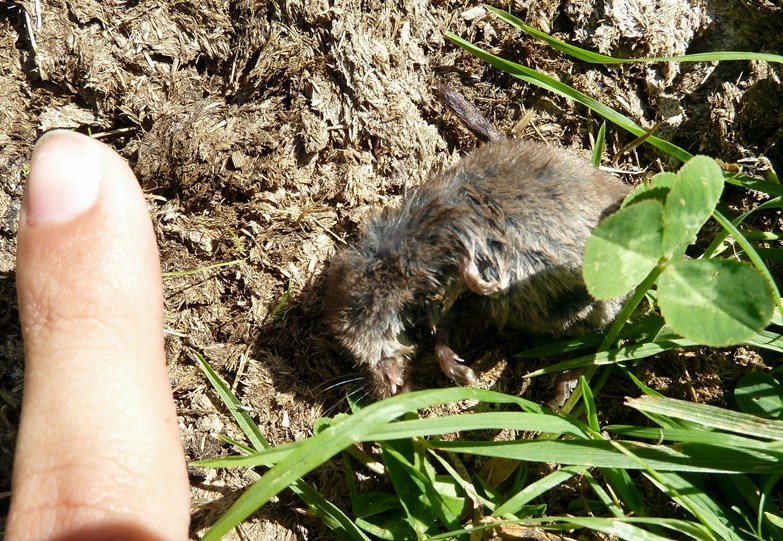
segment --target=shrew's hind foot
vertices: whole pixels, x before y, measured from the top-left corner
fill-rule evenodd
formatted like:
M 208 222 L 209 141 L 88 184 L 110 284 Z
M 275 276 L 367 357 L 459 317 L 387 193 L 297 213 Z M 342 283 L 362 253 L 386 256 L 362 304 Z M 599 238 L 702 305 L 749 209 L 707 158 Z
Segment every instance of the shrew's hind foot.
M 450 347 L 448 343 L 448 335 L 445 331 L 440 330 L 436 331 L 435 356 L 444 374 L 457 384 L 464 386 L 476 386 L 479 382 L 473 370 L 469 367 L 464 365 L 464 360 L 457 355 Z

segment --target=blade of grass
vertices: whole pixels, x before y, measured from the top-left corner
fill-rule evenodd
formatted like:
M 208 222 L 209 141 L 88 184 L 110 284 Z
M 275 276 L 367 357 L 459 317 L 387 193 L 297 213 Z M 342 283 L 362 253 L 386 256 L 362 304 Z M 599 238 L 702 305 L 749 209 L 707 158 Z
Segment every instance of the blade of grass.
M 771 454 L 777 460 L 783 461 L 783 448 L 776 444 L 767 444 L 757 439 L 704 429 L 650 428 L 634 426 L 614 425 L 608 425 L 604 427 L 605 431 L 628 437 L 640 438 L 655 441 L 697 443 L 711 445 L 718 447 L 723 446 L 735 448 L 743 448 Z
M 776 284 L 769 270 L 755 250 L 753 246 L 731 222 L 719 212 L 716 209 L 712 214 L 713 218 L 725 229 L 726 229 L 745 252 L 752 263 L 765 277 L 774 295 L 777 305 L 778 310 L 783 312 L 783 302 Z
M 621 64 L 639 62 L 700 62 L 738 60 L 758 60 L 776 63 L 783 63 L 783 56 L 773 54 L 750 52 L 739 52 L 729 51 L 700 53 L 673 57 L 623 58 L 617 58 L 589 51 L 566 43 L 527 25 L 521 20 L 507 12 L 491 6 L 484 6 L 490 11 L 509 24 L 537 39 L 544 41 L 553 48 L 570 56 L 589 63 L 608 64 Z
M 603 485 L 600 483 L 588 472 L 584 477 L 587 484 L 592 490 L 602 504 L 617 518 L 624 518 L 626 515 L 619 504 L 618 498 L 605 490 Z
M 217 440 L 226 443 L 235 447 L 241 451 L 246 454 L 250 454 L 256 451 L 253 448 L 247 445 L 232 439 L 222 434 L 219 434 L 215 436 Z
M 417 445 L 416 441 L 404 440 L 397 440 L 383 445 L 384 462 L 399 496 L 399 500 L 408 517 L 408 521 L 415 531 L 424 534 L 431 530 L 435 516 L 446 527 L 452 530 L 459 529 L 460 525 L 458 518 L 447 505 L 443 495 L 436 490 L 434 481 L 431 477 L 430 467 L 425 461 L 426 456 L 421 445 Z M 405 455 L 413 447 L 413 463 Z
M 538 414 L 522 412 L 480 412 L 391 422 L 365 434 L 360 441 L 367 442 L 378 442 L 441 435 L 449 433 L 483 430 L 513 429 L 518 431 L 551 433 L 557 436 L 568 435 L 580 438 L 587 438 L 589 430 L 585 426 L 571 418 L 559 416 L 549 412 Z M 248 455 L 225 457 L 195 461 L 194 465 L 205 467 L 242 467 L 271 466 L 279 462 L 301 447 L 305 441 L 295 441 Z
M 523 377 L 536 377 L 542 375 L 571 369 L 615 364 L 621 362 L 638 360 L 652 356 L 674 349 L 695 346 L 695 342 L 682 338 L 676 338 L 663 341 L 630 345 L 612 350 L 599 352 L 558 363 L 528 373 Z
M 642 497 L 637 488 L 625 470 L 618 468 L 603 468 L 601 471 L 608 484 L 617 494 L 622 502 L 637 516 L 646 516 Z M 590 387 L 586 378 L 583 375 L 580 379 L 580 388 L 582 392 L 582 403 L 584 407 L 584 414 L 590 427 L 596 435 L 601 433 L 597 410 L 592 389 Z
M 626 456 L 638 462 L 645 471 L 644 475 L 658 487 L 663 493 L 693 514 L 702 525 L 714 534 L 715 538 L 728 541 L 741 540 L 725 524 L 729 514 L 715 502 L 703 491 L 693 486 L 693 484 L 675 472 L 667 473 L 657 471 L 643 458 L 634 453 L 625 442 L 613 441 L 612 445 Z
M 496 517 L 504 516 L 507 518 L 512 518 L 521 509 L 527 504 L 548 491 L 566 482 L 575 476 L 583 474 L 588 468 L 587 466 L 565 466 L 528 485 L 521 491 L 516 494 L 496 509 L 491 516 Z
M 783 198 L 779 197 L 775 197 L 775 198 L 765 202 L 745 212 L 730 222 L 736 228 L 752 214 L 758 211 L 773 208 L 781 208 L 783 205 Z M 703 258 L 710 258 L 714 256 L 721 245 L 731 233 L 725 227 L 715 238 L 700 257 Z
M 605 144 L 606 128 L 606 124 L 604 121 L 601 126 L 597 135 L 592 155 L 592 165 L 597 168 L 600 166 L 602 156 Z
M 726 518 L 731 514 L 708 496 L 706 492 L 697 488 L 690 482 L 675 472 L 648 471 L 645 475 L 649 480 L 674 501 L 692 514 L 708 529 L 715 535 L 717 539 L 728 541 L 740 541 L 745 538 L 737 534 L 734 528 L 726 525 Z
M 627 400 L 626 405 L 643 412 L 650 412 L 692 422 L 710 428 L 738 434 L 777 441 L 783 441 L 783 421 L 765 419 L 752 415 L 704 404 L 698 404 L 676 399 L 646 396 Z
M 760 496 L 752 484 L 747 477 L 743 476 L 742 480 L 747 482 L 742 491 L 745 493 L 745 497 L 751 504 L 755 499 L 758 503 L 756 512 L 758 516 L 756 528 L 760 538 L 762 534 L 762 528 L 768 529 L 774 536 L 775 541 L 783 540 L 783 529 L 780 525 L 769 519 L 772 513 L 765 510 L 769 503 L 770 508 L 774 509 L 773 505 L 777 498 L 772 498 L 773 491 L 780 480 L 782 475 L 774 475 L 766 479 L 762 490 Z M 780 514 L 780 509 L 777 507 L 776 511 Z M 781 518 L 779 514 L 777 518 Z
M 218 394 L 234 419 L 248 438 L 252 445 L 257 450 L 266 449 L 271 446 L 253 421 L 249 414 L 230 389 L 199 352 L 191 350 L 192 355 L 195 357 L 200 367 L 212 386 Z
M 627 541 L 669 541 L 673 538 L 658 535 L 638 527 L 633 524 L 655 525 L 688 535 L 695 539 L 707 541 L 717 541 L 703 526 L 690 521 L 661 518 L 631 518 L 617 519 L 593 517 L 567 517 L 557 521 L 567 522 L 580 527 L 587 528 L 618 537 Z
M 586 427 L 575 420 L 550 413 L 543 413 L 539 414 L 520 412 L 481 412 L 399 421 L 382 426 L 378 430 L 370 432 L 365 435 L 366 441 L 380 441 L 437 435 L 475 430 L 511 429 L 520 431 L 539 432 L 547 432 L 570 435 L 583 438 L 587 437 Z
M 781 334 L 774 332 L 765 330 L 758 333 L 753 337 L 745 342 L 748 345 L 779 353 L 783 353 L 783 337 Z M 777 321 L 776 323 L 774 315 L 772 323 L 773 324 L 781 325 Z
M 729 176 L 725 181 L 731 184 L 753 190 L 759 191 L 775 197 L 783 196 L 783 185 L 777 182 L 773 182 L 765 180 L 760 180 L 755 178 L 744 176 L 733 177 Z
M 589 437 L 586 428 L 580 431 L 577 425 L 565 419 L 558 423 L 546 425 L 546 421 L 561 420 L 558 416 L 548 414 L 543 420 L 534 415 L 508 412 L 461 414 L 452 416 L 400 421 L 396 421 L 365 434 L 360 440 L 366 442 L 408 439 L 413 437 L 432 436 L 459 431 L 507 428 L 523 431 L 544 431 L 557 435 L 569 435 L 584 439 Z M 604 430 L 627 436 L 652 440 L 696 444 L 717 449 L 728 447 L 743 452 L 752 453 L 768 461 L 783 461 L 783 449 L 752 438 L 730 434 L 700 430 L 676 428 L 647 428 L 609 424 Z M 300 449 L 305 442 L 300 441 L 262 451 L 249 456 L 237 456 L 194 462 L 198 466 L 229 467 L 270 466 L 278 463 Z M 438 443 L 434 441 L 433 446 L 438 447 Z
M 582 93 L 563 83 L 536 71 L 491 54 L 450 32 L 445 32 L 446 38 L 475 56 L 496 67 L 516 77 L 529 83 L 582 104 L 613 123 L 638 136 L 644 135 L 647 131 L 624 115 L 613 110 L 602 103 Z M 685 162 L 693 156 L 689 152 L 665 140 L 652 136 L 647 141 L 657 148 L 681 161 Z
M 520 440 L 497 442 L 467 441 L 438 441 L 430 442 L 433 448 L 484 456 L 549 463 L 554 462 L 566 465 L 584 465 L 602 468 L 641 469 L 639 462 L 624 455 L 612 446 L 616 442 L 604 440 Z M 651 445 L 634 442 L 624 442 L 626 448 L 651 468 L 660 471 L 731 473 L 779 473 L 782 467 L 776 458 L 753 449 L 732 449 L 721 446 L 682 443 L 675 446 Z
M 600 345 L 604 339 L 604 335 L 594 334 L 573 338 L 532 348 L 513 355 L 519 358 L 528 358 L 547 357 L 596 347 Z M 660 332 L 664 324 L 663 318 L 659 316 L 650 316 L 641 320 L 626 324 L 617 338 L 637 340 L 644 335 L 655 335 Z

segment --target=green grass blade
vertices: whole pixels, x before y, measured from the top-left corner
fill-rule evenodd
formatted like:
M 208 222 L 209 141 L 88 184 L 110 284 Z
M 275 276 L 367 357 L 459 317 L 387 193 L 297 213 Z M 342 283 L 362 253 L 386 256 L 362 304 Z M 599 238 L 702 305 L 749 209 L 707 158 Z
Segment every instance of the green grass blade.
M 595 99 L 584 94 L 569 86 L 539 72 L 491 54 L 450 32 L 446 32 L 445 37 L 462 48 L 493 66 L 529 83 L 582 104 L 608 120 L 637 136 L 645 135 L 647 131 L 629 118 L 617 112 Z M 674 144 L 650 135 L 647 142 L 679 160 L 685 162 L 692 157 L 690 153 Z
M 230 468 L 243 467 L 256 467 L 263 466 L 270 467 L 275 465 L 296 450 L 304 442 L 300 441 L 274 447 L 272 447 L 251 453 L 247 455 L 241 455 L 229 456 L 212 459 L 206 459 L 195 461 L 191 464 L 201 467 Z
M 584 475 L 584 479 L 588 486 L 591 488 L 598 499 L 615 517 L 622 518 L 626 516 L 619 504 L 618 498 L 612 497 L 607 491 L 602 484 L 597 481 L 594 476 L 590 475 L 589 472 Z M 593 509 L 592 504 L 589 508 Z
M 588 349 L 593 349 L 600 345 L 603 340 L 603 336 L 598 334 L 590 334 L 588 335 L 556 341 L 548 342 L 544 345 L 531 348 L 515 354 L 514 357 L 521 358 L 537 358 L 548 357 Z
M 596 433 L 600 433 L 600 427 L 594 394 L 589 386 L 588 380 L 582 375 L 579 379 L 579 384 L 582 391 L 583 399 L 585 406 L 585 415 L 590 429 Z
M 617 495 L 617 499 L 623 503 L 629 511 L 629 513 L 638 516 L 648 516 L 644 505 L 644 498 L 640 492 L 637 485 L 630 476 L 626 469 L 618 468 L 602 468 L 600 471 L 608 484 Z M 606 503 L 615 516 L 622 516 L 621 510 L 613 500 Z M 603 490 L 599 488 L 598 483 L 594 483 L 593 489 L 600 498 Z
M 596 347 L 603 342 L 604 336 L 597 334 L 591 334 L 577 337 L 546 344 L 542 346 L 534 347 L 513 355 L 519 358 L 531 358 L 548 357 Z M 630 339 L 635 341 L 646 335 L 654 336 L 659 333 L 664 324 L 663 318 L 658 316 L 650 316 L 641 320 L 630 323 L 624 326 L 617 338 L 622 339 Z
M 777 307 L 779 311 L 783 312 L 783 302 L 776 284 L 769 270 L 761 258 L 756 252 L 752 245 L 736 227 L 725 217 L 716 210 L 712 214 L 714 219 L 724 228 L 728 231 L 745 252 L 750 260 L 757 269 L 763 274 L 772 290 Z
M 225 382 L 217 374 L 201 354 L 192 350 L 193 355 L 195 356 L 203 372 L 237 423 L 248 438 L 254 448 L 259 450 L 271 447 L 266 439 L 243 406 L 239 401 Z
M 591 162 L 594 167 L 598 168 L 601 163 L 601 159 L 605 145 L 606 128 L 606 124 L 604 121 L 601 126 L 597 135 L 595 145 L 593 150 Z
M 698 62 L 744 60 L 758 60 L 776 63 L 783 63 L 783 56 L 773 54 L 750 52 L 737 52 L 731 51 L 700 53 L 673 57 L 623 58 L 617 58 L 589 51 L 566 43 L 527 25 L 522 21 L 509 13 L 490 6 L 484 6 L 490 11 L 509 24 L 535 38 L 545 42 L 555 49 L 585 62 L 603 64 L 619 64 L 639 62 Z
M 740 176 L 736 177 L 727 177 L 726 182 L 748 189 L 762 192 L 772 196 L 778 197 L 783 196 L 783 187 L 780 183 L 763 180 L 745 176 Z
M 521 491 L 517 493 L 511 498 L 497 508 L 492 514 L 493 517 L 507 516 L 508 518 L 512 517 L 527 504 L 548 491 L 566 482 L 573 477 L 584 473 L 589 468 L 586 466 L 565 466 L 528 485 Z
M 339 534 L 341 538 L 353 541 L 371 541 L 361 530 L 341 509 L 325 498 L 309 484 L 300 479 L 291 486 L 293 492 L 330 528 L 335 532 Z
M 534 377 L 550 373 L 558 372 L 575 368 L 582 368 L 590 366 L 599 366 L 615 364 L 621 362 L 638 360 L 656 355 L 674 349 L 693 346 L 697 344 L 690 340 L 682 338 L 667 338 L 661 341 L 631 345 L 612 350 L 599 352 L 551 365 L 529 373 L 524 377 Z
M 642 497 L 626 470 L 619 468 L 603 468 L 601 471 L 608 484 L 612 487 L 619 498 L 635 515 L 646 516 Z M 595 434 L 601 433 L 597 409 L 593 392 L 584 375 L 580 377 L 580 388 L 582 392 L 585 415 L 588 420 L 588 424 Z M 609 499 L 606 503 L 616 516 L 621 516 L 621 510 Z M 593 487 L 597 494 L 601 496 L 604 490 Z
M 778 333 L 766 330 L 765 330 L 758 333 L 753 337 L 746 341 L 744 344 L 779 353 L 783 353 L 783 336 Z M 781 324 L 776 322 L 773 316 L 773 324 Z
M 450 455 L 456 464 L 456 468 L 439 454 L 430 449 L 427 452 L 435 459 L 454 481 L 465 493 L 471 501 L 474 507 L 484 506 L 491 510 L 495 508 L 495 504 L 480 496 L 476 488 L 470 479 L 470 474 L 462 463 L 456 457 L 456 455 Z
M 617 519 L 594 517 L 570 517 L 561 519 L 577 526 L 601 532 L 628 541 L 671 541 L 672 537 L 665 537 L 635 526 L 634 524 L 644 524 L 650 526 L 660 526 L 689 535 L 695 539 L 710 541 L 717 541 L 709 533 L 695 524 L 687 521 L 673 519 L 659 518 L 645 520 L 641 518 L 634 518 Z
M 732 220 L 731 224 L 736 228 L 752 214 L 758 211 L 773 208 L 781 208 L 783 205 L 782 197 L 778 196 L 755 207 L 745 212 Z M 724 228 L 715 238 L 700 257 L 705 258 L 712 258 L 718 251 L 730 234 L 729 230 Z
M 475 430 L 511 429 L 521 431 L 566 434 L 582 438 L 587 438 L 587 427 L 573 419 L 559 416 L 550 412 L 537 414 L 522 412 L 481 412 L 399 421 L 385 425 L 374 431 L 368 433 L 363 441 L 380 441 L 437 435 Z
M 634 442 L 623 442 L 623 447 L 632 454 L 633 458 L 624 454 L 613 446 L 617 442 L 602 440 L 522 440 L 497 442 L 467 441 L 431 441 L 432 448 L 478 455 L 536 462 L 554 462 L 566 465 L 584 465 L 602 468 L 643 469 L 647 466 L 657 471 L 747 473 L 779 473 L 783 468 L 779 461 L 767 454 L 751 449 L 728 449 L 724 446 L 717 447 L 703 444 L 679 444 L 675 446 L 651 445 Z
M 706 493 L 698 489 L 690 482 L 675 472 L 667 474 L 654 469 L 642 458 L 634 454 L 625 444 L 618 442 L 613 442 L 614 446 L 624 454 L 638 461 L 646 471 L 645 475 L 666 495 L 690 512 L 712 533 L 714 538 L 728 541 L 739 540 L 732 531 L 726 527 L 725 523 L 728 513 L 710 499 Z
M 550 433 L 556 435 L 568 435 L 580 438 L 587 438 L 589 429 L 574 419 L 547 412 L 541 413 L 513 412 L 480 412 L 391 422 L 365 434 L 359 441 L 368 442 L 378 442 L 477 430 L 511 429 L 521 431 Z M 202 467 L 242 467 L 273 466 L 304 445 L 304 440 L 282 445 L 247 455 L 225 457 L 196 461 L 192 464 Z
M 411 440 L 399 440 L 382 445 L 385 465 L 395 487 L 400 502 L 408 517 L 408 521 L 412 528 L 420 534 L 431 533 L 432 525 L 438 521 L 450 530 L 460 530 L 459 518 L 454 514 L 445 500 L 445 496 L 436 490 L 432 473 L 422 446 Z M 413 463 L 410 459 L 409 454 L 413 454 Z
M 734 498 L 728 503 L 736 511 L 743 514 L 751 528 L 755 529 L 754 533 L 758 539 L 766 539 L 778 541 L 783 537 L 783 532 L 770 521 L 766 520 L 764 508 L 770 503 L 775 511 L 780 512 L 780 508 L 774 506 L 775 498 L 768 502 L 769 492 L 774 488 L 781 476 L 770 476 L 764 479 L 758 479 L 765 484 L 763 492 L 755 483 L 756 479 L 750 476 L 742 475 L 736 475 L 716 479 L 722 486 L 724 493 L 732 494 Z M 754 516 L 756 521 L 752 522 Z
M 630 379 L 645 395 L 654 396 L 663 396 L 662 394 L 648 386 L 644 383 L 631 372 L 623 367 L 619 367 L 622 371 L 623 375 Z
M 694 484 L 674 472 L 664 472 L 656 471 L 654 475 L 646 474 L 647 478 L 675 502 L 690 512 L 710 531 L 714 534 L 715 538 L 724 541 L 740 541 L 745 538 L 738 535 L 735 528 L 729 527 L 725 524 L 727 518 L 730 514 L 707 495 L 705 491 L 695 489 Z
M 757 438 L 775 441 L 783 441 L 783 421 L 764 419 L 760 417 L 705 404 L 698 404 L 676 399 L 645 396 L 638 398 L 625 400 L 627 405 L 640 411 L 654 413 L 688 421 L 710 428 Z
M 723 446 L 729 448 L 753 450 L 769 454 L 772 460 L 779 460 L 783 462 L 783 448 L 774 444 L 770 445 L 757 439 L 704 429 L 654 428 L 649 428 L 633 426 L 613 425 L 608 425 L 604 427 L 605 431 L 627 437 L 645 439 L 653 441 L 678 442 L 693 443 L 711 445 L 717 448 Z
M 226 443 L 235 447 L 241 451 L 245 454 L 251 454 L 255 452 L 255 449 L 243 443 L 237 441 L 222 434 L 219 434 L 215 436 L 217 440 Z

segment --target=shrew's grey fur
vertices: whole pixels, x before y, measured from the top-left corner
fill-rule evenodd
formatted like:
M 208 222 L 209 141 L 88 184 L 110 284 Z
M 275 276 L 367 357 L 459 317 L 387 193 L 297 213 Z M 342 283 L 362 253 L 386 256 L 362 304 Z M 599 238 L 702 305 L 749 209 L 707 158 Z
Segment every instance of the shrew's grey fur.
M 408 329 L 424 321 L 436 331 L 457 297 L 472 303 L 476 318 L 492 320 L 496 326 L 557 335 L 581 333 L 606 326 L 619 312 L 620 302 L 597 302 L 588 295 L 580 272 L 586 239 L 599 220 L 616 209 L 629 190 L 625 184 L 563 149 L 520 140 L 492 142 L 468 155 L 453 167 L 437 173 L 407 196 L 399 208 L 390 208 L 371 219 L 360 241 L 335 256 L 331 264 L 325 310 L 334 335 L 367 373 L 377 396 L 382 397 L 407 389 L 409 366 L 416 348 L 408 341 Z M 473 383 L 476 376 L 446 344 L 444 332 L 435 349 L 444 372 L 459 383 Z

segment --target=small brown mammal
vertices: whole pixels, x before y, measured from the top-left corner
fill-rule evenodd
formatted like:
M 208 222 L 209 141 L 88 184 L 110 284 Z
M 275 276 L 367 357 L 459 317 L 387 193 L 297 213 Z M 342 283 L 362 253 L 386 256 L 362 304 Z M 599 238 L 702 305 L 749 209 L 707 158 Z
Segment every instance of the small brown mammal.
M 581 271 L 585 242 L 600 219 L 617 209 L 630 188 L 618 179 L 597 169 L 566 150 L 522 140 L 506 140 L 489 143 L 466 156 L 454 166 L 433 175 L 405 198 L 400 207 L 386 209 L 371 219 L 361 240 L 334 256 L 330 267 L 325 313 L 332 332 L 367 375 L 376 396 L 382 398 L 409 389 L 409 369 L 416 350 L 408 337 L 415 326 L 427 326 L 435 337 L 435 355 L 445 374 L 458 384 L 475 384 L 477 377 L 448 346 L 447 315 L 455 302 L 469 301 L 477 322 L 491 320 L 496 326 L 554 335 L 577 334 L 606 326 L 618 314 L 620 302 L 596 302 L 586 291 Z

